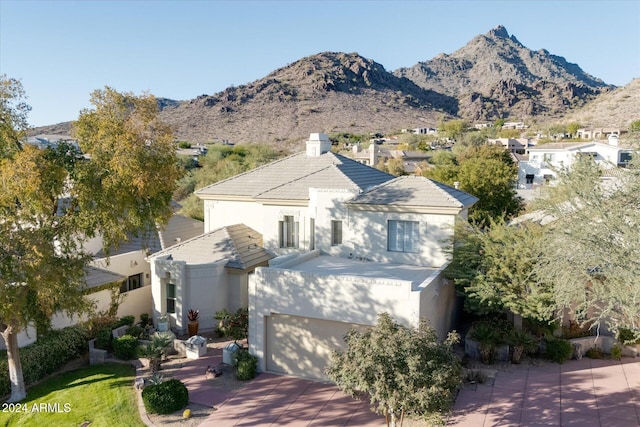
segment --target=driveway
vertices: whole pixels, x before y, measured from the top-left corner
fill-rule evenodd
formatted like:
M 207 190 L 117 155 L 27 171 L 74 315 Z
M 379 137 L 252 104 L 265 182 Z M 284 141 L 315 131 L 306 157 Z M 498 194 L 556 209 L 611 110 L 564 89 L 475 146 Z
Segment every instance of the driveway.
M 465 387 L 459 392 L 447 426 L 466 427 L 512 426 L 533 427 L 538 426 L 623 427 L 640 426 L 640 360 L 626 357 L 620 361 L 591 359 L 571 360 L 561 365 L 544 361 L 528 366 L 521 365 L 509 366 L 503 371 L 498 371 L 492 383 Z M 222 394 L 204 386 L 212 383 L 204 381 L 204 367 L 221 361 L 221 352 L 210 351 L 206 357 L 196 362 L 191 373 L 184 372 L 187 385 L 190 390 L 190 400 L 210 405 L 214 402 L 217 410 L 200 425 L 207 427 L 253 426 L 386 426 L 384 418 L 370 411 L 368 403 L 350 398 L 333 385 L 266 373 L 262 373 L 240 390 Z

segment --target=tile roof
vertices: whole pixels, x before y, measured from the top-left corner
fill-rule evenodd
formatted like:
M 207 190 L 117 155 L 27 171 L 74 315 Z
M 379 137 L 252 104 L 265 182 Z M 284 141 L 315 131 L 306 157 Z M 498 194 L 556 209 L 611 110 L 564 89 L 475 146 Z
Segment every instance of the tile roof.
M 267 261 L 274 257 L 262 247 L 262 234 L 243 224 L 237 224 L 220 228 L 174 245 L 151 256 L 152 259 L 170 256 L 172 260 L 183 261 L 189 264 L 204 264 L 227 260 L 226 267 L 238 269 L 250 269 Z
M 170 219 L 166 226 L 159 230 L 158 233 L 162 249 L 165 249 L 179 242 L 190 239 L 204 233 L 204 223 L 181 215 L 173 215 Z
M 415 176 L 402 176 L 382 184 L 352 199 L 347 203 L 352 204 L 383 205 L 425 207 L 460 208 L 469 207 L 478 201 L 476 197 L 462 191 L 428 178 Z
M 271 163 L 225 180 L 213 184 L 195 192 L 200 196 L 242 196 L 258 199 L 274 199 L 309 200 L 309 194 L 308 189 L 312 187 L 327 188 L 364 190 L 392 179 L 393 176 L 355 161 L 339 154 L 331 152 L 324 153 L 319 156 L 309 156 L 302 152 Z
M 87 266 L 85 269 L 85 277 L 86 289 L 90 289 L 95 288 L 111 283 L 117 282 L 121 282 L 127 279 L 127 277 L 106 270 L 91 266 Z

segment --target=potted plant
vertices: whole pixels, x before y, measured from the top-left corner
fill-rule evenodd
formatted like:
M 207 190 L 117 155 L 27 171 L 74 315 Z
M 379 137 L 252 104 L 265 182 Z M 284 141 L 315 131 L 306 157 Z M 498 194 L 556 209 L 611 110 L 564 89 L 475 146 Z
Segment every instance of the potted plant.
M 188 320 L 188 331 L 189 337 L 191 337 L 198 334 L 199 322 L 198 320 L 199 316 L 199 310 L 190 309 L 187 314 Z
M 160 332 L 165 332 L 169 330 L 169 322 L 166 314 L 164 314 L 158 318 L 157 323 L 157 331 Z

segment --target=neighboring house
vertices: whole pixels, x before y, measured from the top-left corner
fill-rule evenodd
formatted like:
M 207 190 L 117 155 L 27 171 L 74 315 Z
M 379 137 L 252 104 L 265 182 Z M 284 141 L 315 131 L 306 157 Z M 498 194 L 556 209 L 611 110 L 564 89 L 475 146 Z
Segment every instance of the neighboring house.
M 191 308 L 199 308 L 207 323 L 220 308 L 233 309 L 247 297 L 250 320 L 249 340 L 251 352 L 259 357 L 259 369 L 325 380 L 323 370 L 332 349 L 341 347 L 344 334 L 350 327 L 372 327 L 383 310 L 406 324 L 416 326 L 421 317 L 427 317 L 442 339 L 451 327 L 456 308 L 454 287 L 442 277 L 456 217 L 466 218 L 468 210 L 478 199 L 463 192 L 423 177 L 395 177 L 330 151 L 331 145 L 326 134 L 312 134 L 304 151 L 199 190 L 195 193 L 204 201 L 205 234 L 151 256 L 154 316 L 167 312 L 174 328 L 183 331 L 186 326 L 185 312 Z
M 576 131 L 576 137 L 583 139 L 590 139 L 595 140 L 603 138 L 604 139 L 608 138 L 612 135 L 619 137 L 621 134 L 621 130 L 618 128 L 599 128 L 591 129 L 581 128 Z
M 605 169 L 610 169 L 618 167 L 626 167 L 631 159 L 632 152 L 630 148 L 620 147 L 617 136 L 611 136 L 608 144 L 598 142 L 582 143 L 554 143 L 542 144 L 528 149 L 528 156 L 520 160 L 518 186 L 520 188 L 530 188 L 534 186 L 548 184 L 556 178 L 556 170 L 565 167 L 569 168 L 578 156 L 590 156 Z
M 506 149 L 512 153 L 524 155 L 526 152 L 530 145 L 530 140 L 526 138 L 498 138 L 494 139 L 489 139 L 487 143 L 497 145 L 502 145 Z
M 119 303 L 117 317 L 132 315 L 137 318 L 143 313 L 152 314 L 151 270 L 149 262 L 146 258 L 150 255 L 182 241 L 203 234 L 203 223 L 180 215 L 174 215 L 165 227 L 152 233 L 147 242 L 139 237 L 131 236 L 128 241 L 124 242 L 117 248 L 111 248 L 108 259 L 102 248 L 102 242 L 100 238 L 94 239 L 87 243 L 85 248 L 94 254 L 94 259 L 88 268 L 86 276 L 87 290 L 88 295 L 96 304 L 96 311 L 104 312 L 108 310 L 112 301 L 112 288 Z M 85 318 L 70 317 L 62 313 L 59 313 L 52 318 L 52 327 L 61 328 L 75 324 Z

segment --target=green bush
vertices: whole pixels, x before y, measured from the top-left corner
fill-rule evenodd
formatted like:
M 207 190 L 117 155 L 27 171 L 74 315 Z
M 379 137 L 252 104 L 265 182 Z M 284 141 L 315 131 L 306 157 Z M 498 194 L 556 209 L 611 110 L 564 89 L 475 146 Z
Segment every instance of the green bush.
M 567 360 L 571 357 L 573 349 L 569 341 L 551 336 L 547 336 L 545 339 L 546 346 L 546 350 L 545 354 L 547 359 L 554 361 L 560 364 Z
M 138 339 L 140 339 L 147 338 L 147 334 L 145 329 L 137 325 L 133 325 L 126 329 L 126 335 L 130 335 Z
M 604 357 L 603 350 L 596 346 L 591 348 L 590 348 L 586 351 L 585 355 L 589 358 L 594 359 L 601 359 Z
M 181 141 L 178 143 L 178 147 L 183 149 L 187 149 L 191 148 L 191 143 L 186 141 Z
M 634 344 L 640 344 L 640 331 L 634 331 L 630 329 L 626 328 L 618 328 L 618 339 L 621 343 L 629 345 Z
M 138 338 L 131 335 L 125 335 L 113 341 L 114 354 L 118 359 L 125 360 L 130 360 L 136 357 L 137 353 L 138 345 Z
M 159 384 L 155 384 L 147 386 L 143 389 L 142 394 L 143 402 L 148 413 L 167 414 L 183 409 L 187 405 L 189 400 L 187 387 L 182 382 L 176 379 L 170 379 Z
M 251 354 L 245 349 L 240 349 L 235 352 L 234 360 L 233 361 L 236 368 L 236 376 L 238 380 L 245 381 L 253 379 L 257 373 L 257 364 L 258 360 L 255 356 Z
M 52 330 L 33 344 L 20 349 L 20 357 L 25 384 L 28 386 L 61 368 L 69 361 L 80 357 L 88 351 L 87 342 L 89 338 L 88 330 L 84 327 L 78 325 L 58 330 Z M 0 356 L 0 397 L 10 393 L 10 382 L 8 376 L 8 364 L 6 351 L 1 351 Z
M 615 360 L 620 360 L 622 356 L 622 350 L 619 344 L 616 343 L 611 349 L 611 358 Z
M 135 322 L 135 317 L 132 315 L 126 315 L 128 316 L 124 316 L 116 321 L 112 326 L 111 329 L 115 329 L 122 326 L 132 326 Z
M 110 326 L 99 330 L 96 335 L 95 347 L 99 349 L 107 350 L 108 351 L 112 351 L 113 347 L 112 341 L 113 341 L 112 329 Z

